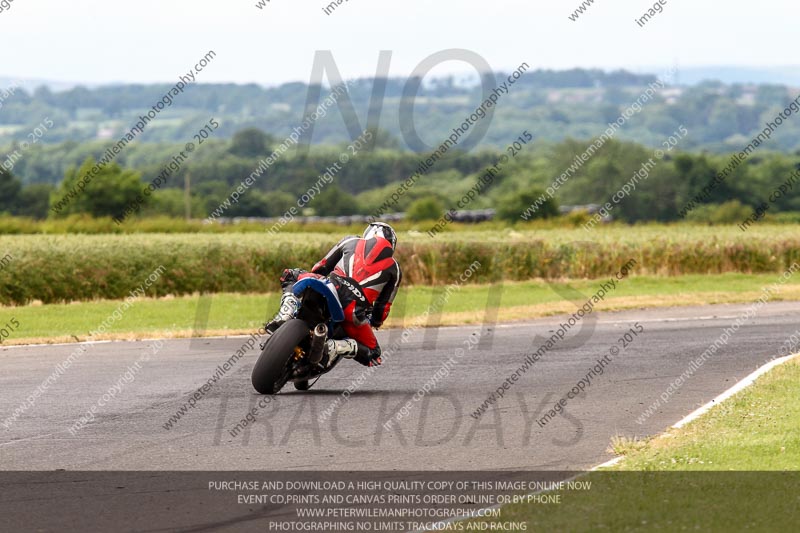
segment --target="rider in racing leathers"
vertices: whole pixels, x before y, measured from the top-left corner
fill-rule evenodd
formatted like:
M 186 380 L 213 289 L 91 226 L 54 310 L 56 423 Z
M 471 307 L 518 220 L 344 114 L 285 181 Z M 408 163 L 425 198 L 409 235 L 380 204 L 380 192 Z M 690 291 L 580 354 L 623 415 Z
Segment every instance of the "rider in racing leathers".
M 338 357 L 352 358 L 366 366 L 381 365 L 381 349 L 372 328 L 380 328 L 388 316 L 402 278 L 399 265 L 393 256 L 397 241 L 396 232 L 387 224 L 375 221 L 367 227 L 362 237 L 352 236 L 346 237 L 330 250 L 328 254 L 313 267 L 310 273 L 297 269 L 285 270 L 281 280 L 283 291 L 280 310 L 274 320 L 266 325 L 266 330 L 271 333 L 297 312 L 299 302 L 290 289 L 299 280 L 309 276 L 322 277 L 328 276 L 336 287 L 345 315 L 345 321 L 341 324 L 348 338 L 341 340 L 329 340 L 327 347 L 329 365 Z

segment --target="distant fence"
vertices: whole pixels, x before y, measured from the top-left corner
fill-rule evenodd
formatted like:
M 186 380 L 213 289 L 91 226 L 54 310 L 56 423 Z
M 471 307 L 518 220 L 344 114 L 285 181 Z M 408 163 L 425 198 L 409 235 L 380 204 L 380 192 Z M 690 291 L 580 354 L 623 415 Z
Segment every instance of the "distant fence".
M 353 215 L 351 216 L 343 216 L 331 217 L 315 216 L 295 217 L 293 221 L 303 224 L 328 223 L 342 225 L 369 224 L 371 217 L 366 215 Z M 457 211 L 453 218 L 455 222 L 471 223 L 475 223 L 493 220 L 495 216 L 495 209 L 486 209 L 484 210 Z M 280 218 L 253 217 L 234 217 L 230 218 L 220 217 L 211 222 L 206 223 L 234 224 L 247 223 L 262 223 L 266 225 L 270 225 L 279 222 Z M 396 222 L 405 220 L 406 216 L 405 213 L 391 213 L 380 216 L 380 220 L 388 222 Z
M 325 223 L 343 225 L 369 224 L 371 217 L 366 215 L 353 215 L 349 216 L 324 217 L 320 216 L 302 216 L 294 217 L 294 221 L 301 224 Z M 483 209 L 481 210 L 467 210 L 455 211 L 452 218 L 453 222 L 470 223 L 477 223 L 495 220 L 496 209 Z M 261 223 L 267 225 L 275 224 L 281 219 L 273 217 L 219 217 L 212 221 L 206 220 L 206 223 L 234 224 L 249 223 Z M 571 205 L 560 206 L 560 214 L 567 214 L 580 211 L 590 214 L 596 213 L 600 210 L 601 206 L 597 204 Z M 406 219 L 406 213 L 389 213 L 381 216 L 379 220 L 387 222 L 398 222 Z M 611 221 L 609 217 L 603 221 Z

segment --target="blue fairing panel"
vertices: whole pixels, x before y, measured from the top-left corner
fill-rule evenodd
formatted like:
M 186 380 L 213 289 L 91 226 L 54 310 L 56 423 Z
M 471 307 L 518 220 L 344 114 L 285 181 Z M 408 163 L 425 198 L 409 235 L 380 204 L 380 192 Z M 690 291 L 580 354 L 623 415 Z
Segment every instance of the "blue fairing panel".
M 306 278 L 297 282 L 292 289 L 294 294 L 299 297 L 306 289 L 311 289 L 325 297 L 333 321 L 338 322 L 344 321 L 344 314 L 342 307 L 335 289 L 329 281 L 312 278 Z

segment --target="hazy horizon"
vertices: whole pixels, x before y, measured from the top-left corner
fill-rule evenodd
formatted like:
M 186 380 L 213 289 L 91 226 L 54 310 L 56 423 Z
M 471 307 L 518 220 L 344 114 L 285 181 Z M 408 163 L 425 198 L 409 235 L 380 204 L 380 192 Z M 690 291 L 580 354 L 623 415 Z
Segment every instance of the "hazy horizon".
M 797 8 L 785 0 L 764 0 L 754 14 L 751 3 L 736 1 L 721 6 L 670 1 L 659 16 L 640 29 L 634 21 L 651 4 L 626 0 L 614 4 L 598 0 L 576 21 L 567 18 L 580 3 L 576 0 L 552 5 L 531 5 L 520 0 L 500 0 L 491 4 L 470 0 L 451 5 L 409 0 L 401 4 L 373 1 L 349 0 L 328 16 L 321 10 L 328 2 L 309 0 L 301 6 L 285 0 L 272 0 L 261 10 L 251 0 L 221 7 L 218 2 L 178 0 L 166 5 L 150 0 L 125 4 L 86 0 L 67 4 L 49 0 L 16 0 L 0 16 L 0 45 L 15 52 L 5 57 L 0 77 L 86 85 L 170 82 L 211 49 L 219 55 L 198 81 L 202 83 L 255 83 L 268 86 L 309 81 L 315 51 L 331 50 L 344 78 L 374 77 L 380 50 L 393 50 L 389 77 L 406 77 L 429 55 L 447 48 L 464 48 L 482 55 L 494 71 L 508 71 L 525 61 L 534 69 L 598 68 L 603 70 L 662 71 L 677 65 L 683 70 L 731 68 L 769 71 L 774 68 L 790 70 L 797 60 L 790 47 L 776 44 L 773 36 L 793 31 L 790 10 Z M 470 72 L 468 65 L 450 61 L 432 70 L 431 76 Z
M 684 68 L 679 67 L 669 81 L 667 85 L 694 85 L 706 81 L 719 81 L 726 84 L 774 84 L 800 87 L 800 66 L 788 66 L 766 68 L 751 66 L 710 65 Z M 139 84 L 143 82 L 127 81 L 112 81 L 89 83 L 80 81 L 37 78 L 23 78 L 0 72 L 0 88 L 13 84 L 29 90 L 43 85 L 55 92 L 67 90 L 80 86 L 91 88 Z M 606 72 L 625 70 L 634 73 L 660 75 L 674 67 L 655 68 L 641 67 L 621 68 L 600 68 Z M 212 84 L 231 83 L 242 85 L 254 83 L 265 88 L 277 87 L 291 83 L 309 83 L 308 78 L 274 83 L 242 82 L 209 82 L 197 81 L 201 84 Z M 476 73 L 468 71 L 450 73 L 457 77 L 472 77 Z M 150 82 L 146 84 L 171 84 L 175 80 L 170 79 Z M 573 67 L 576 68 L 595 69 L 599 67 Z M 402 78 L 402 75 L 391 75 L 392 78 Z M 549 69 L 557 71 L 570 70 L 568 69 Z M 345 75 L 343 79 L 355 79 Z

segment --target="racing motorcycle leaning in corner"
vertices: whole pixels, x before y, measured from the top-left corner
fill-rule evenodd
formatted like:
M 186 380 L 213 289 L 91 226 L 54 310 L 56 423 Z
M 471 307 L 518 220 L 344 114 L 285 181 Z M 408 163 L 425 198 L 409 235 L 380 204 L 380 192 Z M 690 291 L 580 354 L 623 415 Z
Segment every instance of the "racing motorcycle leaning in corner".
M 290 380 L 298 390 L 309 390 L 313 380 L 332 370 L 342 358 L 353 359 L 366 366 L 381 365 L 381 349 L 373 330 L 381 327 L 388 316 L 402 278 L 400 267 L 394 257 L 398 237 L 392 227 L 383 222 L 372 222 L 365 230 L 362 237 L 347 236 L 336 245 L 309 272 L 299 269 L 286 269 L 281 277 L 282 295 L 279 313 L 265 327 L 268 336 L 252 372 L 252 382 L 255 389 L 261 394 L 277 394 Z

